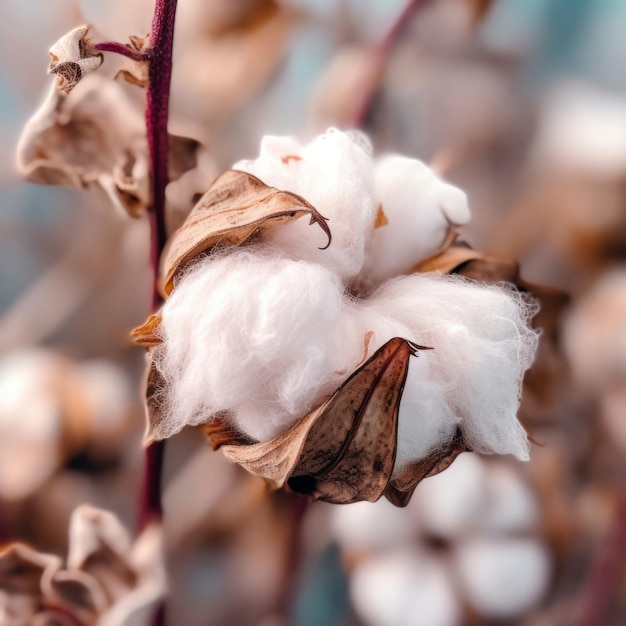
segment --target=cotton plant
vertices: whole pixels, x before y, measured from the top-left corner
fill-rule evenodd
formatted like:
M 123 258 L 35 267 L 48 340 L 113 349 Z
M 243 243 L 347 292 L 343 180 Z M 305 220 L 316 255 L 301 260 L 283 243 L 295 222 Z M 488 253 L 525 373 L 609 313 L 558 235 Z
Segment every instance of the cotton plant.
M 533 360 L 538 334 L 529 325 L 537 306 L 511 284 L 492 285 L 460 275 L 458 258 L 468 254 L 463 246 L 449 247 L 471 216 L 466 195 L 416 159 L 394 154 L 375 157 L 366 135 L 333 128 L 307 142 L 293 137 L 263 137 L 258 158 L 239 162 L 214 181 L 214 162 L 195 141 L 167 134 L 176 0 L 156 0 L 151 34 L 129 37 L 129 43 L 91 41 L 87 26 L 76 28 L 51 48 L 49 70 L 55 79 L 44 105 L 25 128 L 17 151 L 19 168 L 31 181 L 105 190 L 113 205 L 130 217 L 150 218 L 154 313 L 133 334 L 136 343 L 148 349 L 146 478 L 138 506 L 141 538 L 162 519 L 160 484 L 165 440 L 188 426 L 200 427 L 225 456 L 274 486 L 337 504 L 386 498 L 394 505 L 406 506 L 420 480 L 443 471 L 465 450 L 529 458 L 526 433 L 516 418 L 523 375 Z M 65 568 L 59 560 L 12 543 L 0 556 L 11 577 L 0 597 L 5 615 L 35 622 L 50 618 L 106 624 L 160 622 L 164 584 L 156 542 L 141 560 L 116 522 L 102 513 L 84 508 L 70 523 L 70 554 Z M 111 81 L 101 73 L 111 52 L 125 57 L 118 75 L 133 86 Z M 85 570 L 100 547 L 114 560 L 115 572 Z M 130 90 L 146 88 L 145 126 L 140 120 Z M 172 237 L 172 211 L 178 206 L 187 219 Z M 132 574 L 121 581 L 114 578 L 119 571 Z M 17 579 L 25 568 L 29 585 Z M 82 604 L 69 592 L 78 589 Z
M 533 360 L 538 335 L 528 325 L 536 307 L 512 287 L 487 285 L 458 276 L 413 270 L 447 247 L 470 215 L 465 193 L 442 180 L 422 162 L 393 154 L 374 159 L 369 141 L 363 134 L 332 129 L 304 144 L 291 137 L 264 137 L 258 159 L 238 162 L 207 191 L 173 239 L 164 263 L 163 290 L 170 295 L 160 311 L 134 332 L 137 341 L 150 349 L 150 372 L 148 381 L 149 441 L 168 438 L 187 426 L 203 426 L 216 448 L 273 484 L 333 502 L 376 500 L 383 495 L 398 505 L 406 504 L 419 480 L 444 468 L 463 450 L 528 458 L 528 437 L 516 417 L 523 374 Z
M 340 546 L 347 569 L 350 598 L 355 611 L 367 626 L 455 626 L 463 623 L 466 615 L 475 615 L 482 623 L 503 620 L 521 620 L 538 607 L 548 590 L 553 568 L 551 556 L 542 535 L 539 503 L 532 489 L 515 467 L 499 459 L 485 459 L 472 453 L 463 453 L 447 471 L 420 484 L 406 510 L 400 511 L 384 501 L 373 503 L 362 502 L 329 510 L 331 534 Z

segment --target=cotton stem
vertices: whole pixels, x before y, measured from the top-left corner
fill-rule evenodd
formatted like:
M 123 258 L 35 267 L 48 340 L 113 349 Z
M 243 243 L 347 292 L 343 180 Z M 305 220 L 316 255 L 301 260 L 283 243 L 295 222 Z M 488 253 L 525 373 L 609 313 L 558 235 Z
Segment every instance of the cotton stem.
M 384 68 L 391 50 L 402 32 L 415 13 L 425 2 L 425 0 L 409 0 L 402 11 L 398 16 L 387 33 L 376 46 L 372 49 L 372 63 L 378 73 L 379 79 L 364 96 L 355 111 L 352 125 L 356 128 L 360 128 L 364 126 L 368 120 L 374 100 Z
M 124 44 L 117 42 L 101 42 L 94 45 L 95 49 L 102 52 L 109 52 L 119 54 L 135 61 L 145 61 L 149 60 L 150 56 L 141 52 L 139 52 Z

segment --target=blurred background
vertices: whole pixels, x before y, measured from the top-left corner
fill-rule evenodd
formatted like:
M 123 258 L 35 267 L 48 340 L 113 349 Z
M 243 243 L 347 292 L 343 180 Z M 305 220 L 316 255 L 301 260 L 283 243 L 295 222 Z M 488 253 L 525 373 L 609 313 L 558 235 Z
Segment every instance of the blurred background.
M 210 451 L 202 434 L 190 429 L 168 442 L 165 489 L 165 546 L 171 589 L 167 612 L 169 624 L 196 626 L 265 624 L 368 626 L 546 625 L 569 624 L 615 626 L 626 623 L 626 3 L 621 0 L 423 0 L 399 30 L 393 30 L 407 0 L 178 0 L 170 131 L 202 142 L 197 165 L 168 189 L 170 231 L 177 226 L 216 176 L 238 159 L 254 157 L 263 134 L 313 135 L 331 126 L 364 128 L 378 153 L 395 151 L 433 163 L 468 194 L 474 217 L 461 238 L 476 248 L 520 263 L 520 275 L 545 295 L 540 321 L 543 331 L 538 358 L 526 381 L 520 415 L 534 442 L 528 464 L 464 453 L 447 472 L 422 483 L 408 509 L 396 509 L 384 502 L 337 507 L 315 502 L 302 521 L 285 493 L 268 494 L 263 483 Z M 129 330 L 143 322 L 151 306 L 147 224 L 116 209 L 103 181 L 110 172 L 105 158 L 83 190 L 26 183 L 15 168 L 15 151 L 22 129 L 38 108 L 53 81 L 46 73 L 49 46 L 74 26 L 89 22 L 93 39 L 122 41 L 148 33 L 154 4 L 148 0 L 2 0 L 0 18 L 0 539 L 23 539 L 48 552 L 65 553 L 69 514 L 83 501 L 114 511 L 129 528 L 134 528 L 141 469 L 143 351 L 130 343 Z M 76 104 L 80 132 L 91 138 L 94 123 L 117 133 L 105 112 L 86 96 Z M 113 98 L 126 104 L 129 119 L 142 115 L 142 89 L 117 79 Z M 101 71 L 112 78 L 120 68 L 108 56 Z

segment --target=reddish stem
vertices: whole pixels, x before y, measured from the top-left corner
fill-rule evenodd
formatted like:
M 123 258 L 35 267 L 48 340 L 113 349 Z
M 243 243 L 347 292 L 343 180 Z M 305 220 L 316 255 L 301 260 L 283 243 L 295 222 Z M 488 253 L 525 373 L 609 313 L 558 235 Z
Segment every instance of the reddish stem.
M 372 51 L 372 62 L 379 70 L 381 74 L 388 57 L 398 37 L 414 14 L 423 4 L 425 0 L 409 0 L 406 5 L 382 40 L 376 44 Z M 356 128 L 362 128 L 367 121 L 372 107 L 374 98 L 378 89 L 377 83 L 363 98 L 357 107 L 354 116 L 352 125 Z
M 149 80 L 147 92 L 146 125 L 151 169 L 152 203 L 149 209 L 151 240 L 150 262 L 153 272 L 152 308 L 153 312 L 163 303 L 158 287 L 158 276 L 159 260 L 166 241 L 165 214 L 165 191 L 168 180 L 168 112 L 172 65 L 172 54 L 175 18 L 177 0 L 157 0 L 154 14 L 149 46 Z M 141 506 L 139 518 L 140 531 L 152 519 L 162 519 L 161 492 L 161 480 L 165 448 L 165 442 L 159 441 L 149 445 L 146 450 L 144 480 L 141 495 Z
M 289 492 L 285 494 L 288 499 L 288 504 L 291 508 L 292 520 L 291 534 L 289 538 L 289 549 L 281 591 L 278 604 L 279 613 L 287 623 L 291 623 L 293 616 L 295 594 L 302 564 L 303 556 L 303 526 L 306 515 L 312 502 L 312 497 Z
M 612 600 L 619 587 L 620 581 L 623 576 L 626 559 L 626 491 L 622 491 L 619 498 L 614 525 L 592 570 L 587 581 L 585 597 L 578 622 L 578 626 L 593 626 L 606 623 Z
M 95 44 L 94 48 L 99 51 L 106 52 L 110 52 L 122 55 L 135 61 L 146 61 L 149 59 L 149 55 L 134 50 L 127 45 L 117 42 L 101 42 Z
M 158 308 L 162 302 L 158 287 L 158 269 L 159 259 L 166 242 L 165 213 L 165 189 L 168 182 L 168 112 L 172 65 L 172 55 L 175 17 L 177 0 L 157 0 L 155 9 L 149 46 L 150 51 L 149 78 L 147 97 L 146 121 L 152 178 L 152 205 L 150 213 L 151 217 L 152 243 L 151 261 L 154 272 L 153 293 L 153 309 Z

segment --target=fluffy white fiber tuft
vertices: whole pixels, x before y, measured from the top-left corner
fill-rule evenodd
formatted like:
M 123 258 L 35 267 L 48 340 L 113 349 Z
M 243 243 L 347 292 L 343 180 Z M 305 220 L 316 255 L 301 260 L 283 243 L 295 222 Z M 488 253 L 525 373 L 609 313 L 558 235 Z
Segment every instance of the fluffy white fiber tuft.
M 377 160 L 374 167 L 375 192 L 376 200 L 388 222 L 372 231 L 367 247 L 367 256 L 363 269 L 364 282 L 377 283 L 399 275 L 410 273 L 417 263 L 437 253 L 444 242 L 451 227 L 468 223 L 470 214 L 466 193 L 443 181 L 427 166 L 418 160 L 396 155 L 388 155 Z
M 264 240 L 271 243 L 291 258 L 313 261 L 331 268 L 342 278 L 349 278 L 359 273 L 364 261 L 366 237 L 374 222 L 373 177 L 369 143 L 362 133 L 344 133 L 334 128 L 302 147 L 290 137 L 265 137 L 261 143 L 260 155 L 256 160 L 236 162 L 234 169 L 245 171 L 261 179 L 265 184 L 300 195 L 315 207 L 328 221 L 332 234 L 332 242 L 328 249 L 320 250 L 326 243 L 326 237 L 320 229 L 310 227 L 307 219 L 301 219 L 279 228 L 266 231 Z
M 449 442 L 459 424 L 468 444 L 476 451 L 528 457 L 526 436 L 516 417 L 522 375 L 533 355 L 536 335 L 525 326 L 532 309 L 514 292 L 500 288 L 481 286 L 461 278 L 421 275 L 399 278 L 384 287 L 367 300 L 355 302 L 345 295 L 339 277 L 322 265 L 282 258 L 272 248 L 258 246 L 234 249 L 225 255 L 201 259 L 187 271 L 164 306 L 161 331 L 164 343 L 154 350 L 154 360 L 164 378 L 167 391 L 161 399 L 164 419 L 154 432 L 157 438 L 167 437 L 187 425 L 198 425 L 222 410 L 232 413 L 232 420 L 244 433 L 264 441 L 283 431 L 330 394 L 363 359 L 364 336 L 373 330 L 368 356 L 392 337 L 399 336 L 435 348 L 412 359 L 400 408 L 397 467 L 418 459 Z
M 511 289 L 484 285 L 459 277 L 424 274 L 416 274 L 389 281 L 363 304 L 409 327 L 415 340 L 434 349 L 428 354 L 430 383 L 444 387 L 444 401 L 439 410 L 441 429 L 447 420 L 459 421 L 466 442 L 472 450 L 483 453 L 512 454 L 521 459 L 528 459 L 528 445 L 526 433 L 516 418 L 523 375 L 532 362 L 537 345 L 537 334 L 528 328 L 528 321 L 537 308 L 525 302 L 520 294 Z M 415 397 L 415 409 L 400 414 L 401 437 L 412 444 L 405 444 L 411 448 L 423 441 L 423 430 L 432 417 L 425 418 L 419 409 L 421 398 Z
M 233 420 L 241 430 L 260 440 L 270 439 L 311 409 L 322 394 L 333 391 L 362 357 L 362 340 L 347 346 L 341 337 L 343 288 L 337 276 L 322 265 L 288 259 L 267 248 L 245 247 L 216 258 L 210 257 L 198 260 L 182 278 L 163 308 L 161 333 L 165 342 L 153 352 L 155 363 L 164 377 L 167 392 L 162 399 L 165 419 L 155 432 L 157 438 L 167 437 L 187 425 L 199 425 L 221 410 L 233 412 Z

